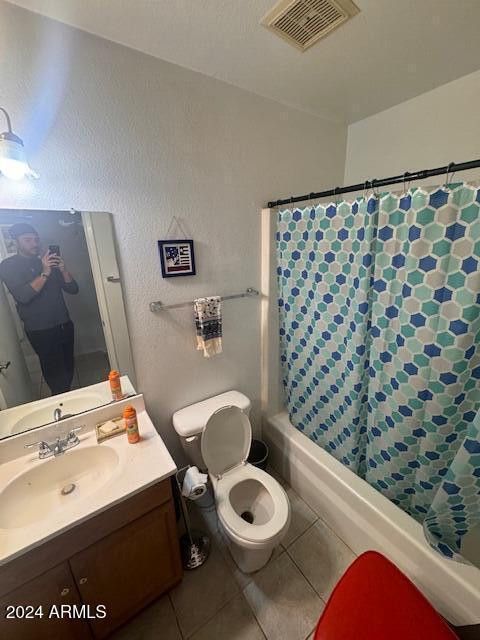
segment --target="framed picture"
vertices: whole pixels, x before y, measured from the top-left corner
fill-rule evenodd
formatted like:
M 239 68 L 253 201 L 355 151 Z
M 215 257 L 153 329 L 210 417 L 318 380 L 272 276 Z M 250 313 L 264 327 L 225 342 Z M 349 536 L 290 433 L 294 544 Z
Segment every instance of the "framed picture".
M 159 240 L 158 244 L 160 256 L 161 268 L 163 278 L 181 276 L 196 275 L 194 253 L 193 240 Z
M 9 231 L 12 225 L 0 225 L 0 257 L 7 257 L 16 254 L 16 244 L 15 240 L 10 237 Z

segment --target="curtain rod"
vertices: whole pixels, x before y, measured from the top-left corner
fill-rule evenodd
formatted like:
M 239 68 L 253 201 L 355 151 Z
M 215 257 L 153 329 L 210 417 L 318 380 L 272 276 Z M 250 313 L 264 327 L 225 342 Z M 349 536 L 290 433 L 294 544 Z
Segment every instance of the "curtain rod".
M 429 177 L 445 174 L 451 174 L 480 167 L 480 159 L 470 161 L 461 163 L 454 163 L 452 162 L 448 165 L 432 169 L 428 169 L 412 172 L 405 172 L 404 174 L 380 179 L 375 179 L 349 186 L 339 187 L 321 192 L 301 196 L 297 196 L 268 202 L 268 208 L 272 208 L 287 204 L 292 204 L 300 202 L 348 193 L 372 188 L 373 189 L 384 186 L 425 179 Z

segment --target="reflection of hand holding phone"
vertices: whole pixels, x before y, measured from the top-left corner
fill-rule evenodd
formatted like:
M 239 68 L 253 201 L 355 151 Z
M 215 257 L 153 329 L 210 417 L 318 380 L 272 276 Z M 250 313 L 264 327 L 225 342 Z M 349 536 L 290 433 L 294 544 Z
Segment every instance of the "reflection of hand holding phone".
M 56 257 L 60 257 L 60 249 L 59 245 L 49 245 L 49 254 L 52 256 Z M 51 267 L 57 269 L 59 265 L 55 264 Z

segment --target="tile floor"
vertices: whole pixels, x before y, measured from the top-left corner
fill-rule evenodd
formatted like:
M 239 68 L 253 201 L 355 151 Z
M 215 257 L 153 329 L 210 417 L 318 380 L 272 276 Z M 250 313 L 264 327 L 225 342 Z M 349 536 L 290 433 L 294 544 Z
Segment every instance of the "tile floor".
M 72 383 L 72 389 L 77 389 L 107 380 L 110 369 L 109 364 L 108 355 L 104 352 L 99 351 L 81 355 L 75 357 L 75 366 L 74 375 Z M 35 360 L 35 368 L 30 373 L 36 399 L 42 399 L 50 396 L 51 392 L 43 377 L 39 367 L 38 359 Z
M 207 503 L 200 510 L 196 504 L 189 503 L 193 527 L 208 531 L 212 540 L 212 551 L 205 565 L 193 572 L 185 572 L 182 583 L 142 612 L 112 637 L 116 640 L 311 640 L 317 621 L 336 582 L 356 556 L 288 485 L 272 471 L 273 475 L 283 484 L 290 498 L 292 513 L 290 529 L 282 544 L 274 553 L 268 564 L 257 573 L 248 575 L 238 569 L 230 555 L 223 535 L 219 527 L 214 508 Z

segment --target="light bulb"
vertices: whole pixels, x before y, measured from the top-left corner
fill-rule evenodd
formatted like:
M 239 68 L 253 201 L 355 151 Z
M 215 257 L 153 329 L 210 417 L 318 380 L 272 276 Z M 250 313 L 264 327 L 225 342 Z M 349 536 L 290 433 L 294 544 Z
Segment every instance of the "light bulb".
M 18 181 L 22 180 L 28 172 L 28 165 L 24 162 L 10 158 L 0 157 L 0 173 L 11 180 Z

